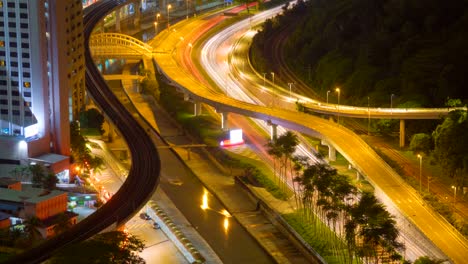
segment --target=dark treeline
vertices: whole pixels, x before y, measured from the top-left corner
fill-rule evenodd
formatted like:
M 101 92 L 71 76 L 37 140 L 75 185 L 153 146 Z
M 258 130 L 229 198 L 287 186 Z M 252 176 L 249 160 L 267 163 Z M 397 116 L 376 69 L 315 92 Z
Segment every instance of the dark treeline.
M 342 91 L 341 95 L 345 102 L 356 104 L 367 105 L 367 97 L 370 96 L 372 106 L 389 106 L 391 93 L 395 95 L 394 100 L 395 106 L 443 106 L 448 98 L 459 98 L 466 103 L 468 91 L 468 71 L 466 66 L 468 58 L 468 0 L 453 0 L 447 1 L 429 0 L 311 0 L 297 3 L 294 9 L 287 12 L 282 16 L 269 20 L 254 40 L 253 49 L 258 53 L 268 47 L 267 43 L 281 29 L 290 28 L 290 33 L 284 52 L 288 64 L 296 73 L 320 94 L 325 95 L 326 91 L 338 86 Z

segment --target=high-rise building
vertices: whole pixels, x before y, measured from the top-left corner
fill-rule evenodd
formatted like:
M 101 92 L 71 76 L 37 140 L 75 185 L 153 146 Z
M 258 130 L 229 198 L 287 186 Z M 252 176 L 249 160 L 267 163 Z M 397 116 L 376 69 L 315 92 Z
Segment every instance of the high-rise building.
M 0 160 L 15 161 L 21 161 L 48 153 L 54 153 L 66 156 L 70 154 L 69 124 L 78 114 L 84 105 L 85 91 L 84 72 L 85 74 L 82 4 L 81 0 L 0 0 Z

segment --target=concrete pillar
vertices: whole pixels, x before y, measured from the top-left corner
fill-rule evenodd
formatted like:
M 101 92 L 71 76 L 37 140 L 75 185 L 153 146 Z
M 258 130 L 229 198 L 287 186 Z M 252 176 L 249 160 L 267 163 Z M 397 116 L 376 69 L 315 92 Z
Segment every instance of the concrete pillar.
M 399 141 L 399 145 L 402 149 L 405 145 L 405 123 L 404 119 L 400 119 L 400 126 Z
M 227 130 L 228 130 L 227 122 L 228 114 L 227 112 L 222 112 L 221 115 L 221 126 L 222 130 L 226 131 Z
M 106 66 L 106 60 L 102 60 L 101 67 L 102 65 L 102 74 L 106 74 L 107 67 Z
M 329 161 L 336 161 L 336 149 L 327 142 L 326 141 L 322 141 L 321 144 L 324 145 L 328 146 L 329 150 L 328 155 Z
M 199 102 L 195 102 L 194 105 L 194 115 L 196 116 L 201 115 L 202 111 L 201 103 Z
M 120 32 L 121 31 L 120 18 L 120 8 L 116 10 L 115 13 L 115 28 L 117 32 Z
M 271 120 L 267 120 L 267 125 L 271 126 L 270 127 L 270 139 L 273 140 L 277 139 L 277 124 L 272 123 L 272 121 Z
M 356 180 L 359 181 L 360 181 L 360 177 L 361 179 L 359 171 L 356 171 Z

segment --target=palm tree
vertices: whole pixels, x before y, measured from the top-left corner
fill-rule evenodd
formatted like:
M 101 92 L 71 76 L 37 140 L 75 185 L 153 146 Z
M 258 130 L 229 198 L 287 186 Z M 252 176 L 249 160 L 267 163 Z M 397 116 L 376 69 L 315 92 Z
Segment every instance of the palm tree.
M 32 176 L 32 186 L 35 187 L 42 187 L 43 179 L 45 176 L 45 171 L 43 166 L 38 164 L 34 164 L 29 166 L 29 171 L 31 172 Z
M 57 222 L 55 226 L 54 227 L 54 231 L 56 235 L 60 234 L 68 230 L 72 227 L 72 223 L 71 223 L 69 218 L 65 213 L 61 213 L 57 215 L 56 220 Z
M 28 218 L 23 222 L 24 226 L 24 230 L 31 244 L 33 244 L 37 241 L 41 240 L 42 236 L 38 229 L 38 228 L 42 226 L 42 222 L 41 221 L 38 217 L 34 216 L 31 216 Z

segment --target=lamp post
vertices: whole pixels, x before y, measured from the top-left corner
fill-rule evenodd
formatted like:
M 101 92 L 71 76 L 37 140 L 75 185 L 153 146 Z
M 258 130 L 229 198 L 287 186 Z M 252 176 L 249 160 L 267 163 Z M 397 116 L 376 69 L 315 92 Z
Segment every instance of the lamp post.
M 396 95 L 392 94 L 391 94 L 391 114 L 393 114 L 393 97 Z
M 329 99 L 329 93 L 332 91 L 328 90 L 326 96 L 326 101 L 327 105 L 329 102 L 328 97 Z
M 188 0 L 186 0 L 186 19 L 188 19 Z
M 155 30 L 155 35 L 159 34 L 158 33 L 158 22 L 154 22 Z
M 417 156 L 420 162 L 419 163 L 419 184 L 420 182 L 419 187 L 419 192 L 421 192 L 422 180 L 422 156 L 423 155 L 419 154 Z
M 273 82 L 272 90 L 272 94 L 273 98 L 272 101 L 273 101 L 272 105 L 276 104 L 275 103 L 275 96 L 276 98 L 275 90 L 275 86 L 274 88 L 275 82 L 275 73 L 273 72 L 271 72 L 272 78 L 272 84 Z
M 263 87 L 265 90 L 266 80 L 266 74 L 268 73 L 263 73 Z
M 454 189 L 454 205 L 456 202 L 456 197 L 457 187 L 452 185 L 451 188 Z
M 368 103 L 368 130 L 367 128 L 368 132 L 368 135 L 370 135 L 370 98 L 369 96 L 367 97 Z
M 288 83 L 289 89 L 289 93 L 290 99 L 292 96 L 291 95 L 292 91 L 292 87 L 293 83 Z
M 337 108 L 338 112 L 337 116 L 338 118 L 337 117 L 338 121 L 338 125 L 340 121 L 340 108 L 339 110 L 340 102 L 340 88 L 336 88 L 335 91 L 339 94 L 337 95 L 338 99 L 338 104 L 337 106 L 338 110 Z
M 171 4 L 168 4 L 167 7 L 167 26 L 168 30 L 170 26 L 170 9 L 172 8 Z

